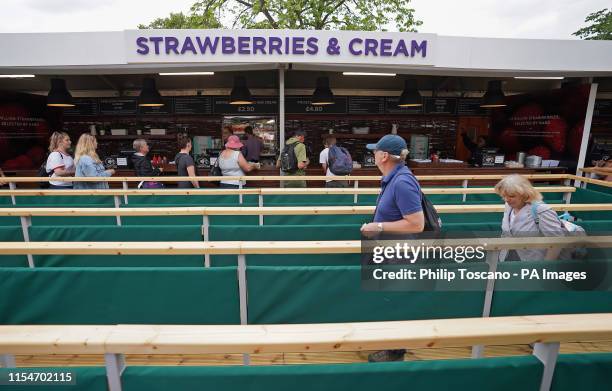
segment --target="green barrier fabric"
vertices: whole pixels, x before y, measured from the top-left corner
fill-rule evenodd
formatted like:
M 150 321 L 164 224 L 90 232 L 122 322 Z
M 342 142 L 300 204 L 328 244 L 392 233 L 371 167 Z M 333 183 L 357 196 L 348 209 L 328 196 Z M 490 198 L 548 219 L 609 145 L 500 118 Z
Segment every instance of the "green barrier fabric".
M 252 266 L 247 269 L 249 308 L 249 323 L 254 324 L 283 323 L 311 323 L 346 322 L 446 318 L 467 317 L 478 317 L 482 315 L 484 292 L 374 292 L 361 290 L 361 266 L 330 266 L 280 267 Z
M 587 189 L 590 190 L 596 191 L 612 195 L 612 187 L 608 187 L 592 184 L 587 184 Z
M 161 196 L 128 196 L 128 204 L 125 204 L 124 197 L 121 196 L 122 206 L 135 207 L 152 205 L 175 206 L 239 206 L 239 195 L 191 195 L 187 196 L 177 195 L 163 195 Z M 258 195 L 243 195 L 243 204 L 254 206 L 258 206 Z
M 215 367 L 127 367 L 122 376 L 124 391 L 211 390 L 221 391 L 230 390 L 252 391 L 349 390 L 355 391 L 386 390 L 444 391 L 453 389 L 462 390 L 495 391 L 512 391 L 516 390 L 537 391 L 541 380 L 542 366 L 536 358 L 531 356 L 518 357 L 378 363 L 315 365 L 237 366 Z
M 10 369 L 0 368 L 0 377 L 7 379 L 9 372 L 56 372 L 72 372 L 75 380 L 75 384 L 71 385 L 45 384 L 41 385 L 0 385 L 0 390 L 5 391 L 24 391 L 41 390 L 64 391 L 107 391 L 107 384 L 105 367 L 85 367 L 66 367 L 46 368 L 42 367 L 30 368 L 22 368 Z
M 236 268 L 150 268 L 145 270 L 141 268 L 39 268 L 33 269 L 11 268 L 0 268 L 0 320 L 0 324 L 210 324 L 239 324 L 239 306 Z
M 0 241 L 17 242 L 23 241 L 23 236 L 22 231 L 20 227 L 0 227 Z M 0 267 L 27 267 L 28 265 L 26 256 L 22 255 L 0 255 Z
M 41 207 L 54 206 L 71 207 L 76 204 L 80 205 L 97 206 L 114 206 L 114 196 L 15 196 L 16 206 L 21 207 Z
M 542 281 L 544 288 L 551 290 L 533 291 L 513 291 L 507 290 L 509 283 L 503 280 L 497 280 L 495 286 L 495 290 L 492 301 L 491 316 L 506 316 L 585 313 L 599 313 L 612 312 L 612 291 L 596 290 L 582 282 L 565 283 L 557 281 Z M 605 282 L 605 278 L 612 270 L 609 270 L 611 262 L 589 262 L 590 267 L 586 270 L 581 267 L 585 261 L 556 261 L 549 270 L 568 271 L 588 270 L 589 284 L 599 278 L 601 282 Z M 497 270 L 501 272 L 520 273 L 520 269 L 541 265 L 541 262 L 504 262 L 499 264 Z
M 601 203 L 608 204 L 612 203 L 612 194 L 608 194 L 596 191 L 585 189 L 579 189 L 572 195 L 571 202 L 572 204 L 589 203 Z M 582 219 L 589 220 L 612 220 L 612 211 L 594 211 L 592 212 L 572 212 L 571 214 Z
M 106 242 L 111 241 L 124 241 L 128 242 L 137 241 L 202 241 L 201 227 L 195 226 L 74 226 L 38 227 L 33 225 L 30 229 L 30 237 L 32 241 L 70 242 L 75 241 L 83 242 L 94 241 Z M 66 267 L 77 266 L 134 267 L 138 266 L 159 267 L 176 267 L 180 266 L 195 267 L 204 266 L 204 255 L 177 255 L 171 256 L 165 255 L 125 256 L 102 255 L 98 256 L 84 255 L 35 255 L 34 260 L 36 266 L 57 266 Z
M 592 353 L 588 354 L 565 354 L 559 356 L 555 369 L 551 390 L 554 391 L 569 391 L 589 389 L 592 390 L 609 390 L 612 386 L 612 353 Z

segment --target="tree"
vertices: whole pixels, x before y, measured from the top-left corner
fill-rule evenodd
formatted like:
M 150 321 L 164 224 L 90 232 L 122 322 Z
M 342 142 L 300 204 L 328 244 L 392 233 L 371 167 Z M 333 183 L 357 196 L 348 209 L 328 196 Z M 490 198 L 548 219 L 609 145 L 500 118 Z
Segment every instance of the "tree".
M 592 40 L 612 40 L 612 9 L 603 9 L 601 10 L 590 14 L 585 18 L 585 23 L 590 23 L 590 25 L 582 28 L 572 34 L 583 39 Z
M 138 28 L 221 28 L 266 29 L 364 30 L 369 31 L 376 30 L 385 31 L 390 27 L 402 32 L 407 31 L 413 32 L 423 23 L 414 17 L 414 9 L 410 7 L 410 0 L 234 0 L 205 0 L 194 3 L 189 15 L 171 13 L 169 17 L 156 19 L 148 25 L 139 25 Z

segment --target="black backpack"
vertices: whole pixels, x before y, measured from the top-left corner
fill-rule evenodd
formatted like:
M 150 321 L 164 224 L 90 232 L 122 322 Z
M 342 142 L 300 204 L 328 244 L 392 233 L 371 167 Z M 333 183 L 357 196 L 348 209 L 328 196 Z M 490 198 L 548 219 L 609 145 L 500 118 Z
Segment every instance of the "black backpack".
M 429 199 L 425 195 L 421 190 L 421 203 L 422 209 L 424 216 L 424 231 L 428 231 L 439 232 L 441 229 L 442 223 L 440 218 L 435 208 Z
M 280 156 L 281 170 L 286 173 L 293 173 L 298 170 L 298 166 L 297 157 L 295 153 L 295 148 L 298 143 L 296 142 L 291 144 L 286 145 L 282 152 Z
M 51 177 L 53 173 L 53 171 L 49 172 L 46 168 L 46 166 L 49 156 L 54 152 L 48 153 L 44 161 L 40 167 L 37 174 L 38 177 L 47 178 Z M 48 181 L 43 181 L 39 182 L 39 187 L 43 189 L 45 189 L 50 187 L 50 182 Z M 63 154 L 60 153 L 62 160 L 63 162 Z

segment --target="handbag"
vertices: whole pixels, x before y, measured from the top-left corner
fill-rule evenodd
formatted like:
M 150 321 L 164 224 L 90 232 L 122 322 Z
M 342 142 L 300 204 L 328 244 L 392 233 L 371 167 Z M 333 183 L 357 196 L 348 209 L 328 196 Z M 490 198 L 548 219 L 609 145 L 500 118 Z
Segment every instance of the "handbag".
M 210 176 L 219 177 L 223 175 L 222 172 L 221 168 L 219 166 L 219 157 L 218 157 L 215 162 L 215 163 L 211 169 L 210 172 Z

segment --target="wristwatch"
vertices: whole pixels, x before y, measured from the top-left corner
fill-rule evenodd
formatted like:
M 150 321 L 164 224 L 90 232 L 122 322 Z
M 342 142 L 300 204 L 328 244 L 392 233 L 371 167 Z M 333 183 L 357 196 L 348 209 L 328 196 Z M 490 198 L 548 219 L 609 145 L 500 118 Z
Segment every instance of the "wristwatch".
M 378 227 L 379 232 L 383 232 L 384 231 L 383 227 L 383 223 L 382 222 L 378 222 L 377 225 L 377 229 Z

